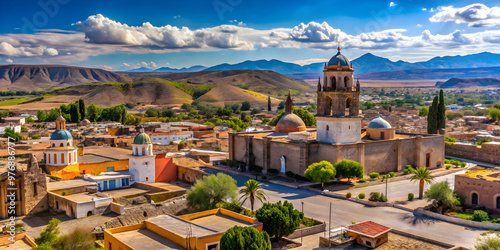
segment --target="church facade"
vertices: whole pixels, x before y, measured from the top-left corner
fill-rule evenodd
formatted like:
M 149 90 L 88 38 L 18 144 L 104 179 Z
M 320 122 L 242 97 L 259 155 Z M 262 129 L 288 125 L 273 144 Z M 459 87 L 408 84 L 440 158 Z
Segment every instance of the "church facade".
M 322 82 L 320 79 L 317 88 L 317 128 L 303 128 L 304 124 L 300 118 L 292 113 L 292 102 L 290 94 L 287 100 L 285 115 L 279 121 L 274 131 L 265 131 L 229 133 L 229 159 L 240 161 L 250 166 L 262 166 L 264 175 L 270 169 L 275 169 L 281 172 L 290 171 L 301 176 L 310 164 L 324 160 L 328 161 L 334 164 L 343 159 L 355 160 L 365 166 L 365 176 L 372 172 L 384 173 L 403 170 L 405 165 L 434 168 L 440 167 L 444 162 L 444 150 L 445 146 L 444 137 L 440 135 L 414 134 L 397 134 L 394 128 L 381 117 L 375 119 L 362 131 L 361 123 L 362 117 L 359 109 L 360 83 L 353 80 L 353 68 L 348 59 L 340 53 L 340 47 L 337 52 L 324 67 Z

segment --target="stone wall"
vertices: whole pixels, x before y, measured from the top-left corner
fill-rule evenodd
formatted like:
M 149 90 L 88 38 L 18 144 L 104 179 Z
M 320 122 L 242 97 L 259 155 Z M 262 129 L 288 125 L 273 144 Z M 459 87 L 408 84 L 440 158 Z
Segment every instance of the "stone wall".
M 77 207 L 77 203 L 72 201 L 70 201 L 62 196 L 51 192 L 48 192 L 47 197 L 49 206 L 53 211 L 58 212 L 65 211 L 66 215 L 70 216 L 71 218 L 75 218 L 76 216 Z
M 484 143 L 480 146 L 460 144 L 446 145 L 446 155 L 451 156 L 483 162 L 500 165 L 500 144 L 492 143 Z
M 46 175 L 42 173 L 42 169 L 38 167 L 37 159 L 33 156 L 28 159 L 27 171 L 23 173 L 22 183 L 24 191 L 22 194 L 22 199 L 24 203 L 23 214 L 31 214 L 43 211 L 48 210 L 47 191 L 47 181 L 45 176 Z
M 206 173 L 201 170 L 197 168 L 190 167 L 186 167 L 181 165 L 177 165 L 177 171 L 178 169 L 177 177 L 178 175 L 178 180 L 193 184 L 198 180 L 203 178 L 203 176 L 207 175 Z
M 164 202 L 165 201 L 172 198 L 181 196 L 185 194 L 187 190 L 183 189 L 182 190 L 166 191 L 154 193 L 148 193 L 144 195 L 148 202 L 154 201 L 156 203 Z
M 473 177 L 458 175 L 455 178 L 455 192 L 459 194 L 467 197 L 465 204 L 470 206 L 472 203 L 472 196 L 474 193 L 478 195 L 478 205 L 486 207 L 490 212 L 495 213 L 500 213 L 500 208 L 497 208 L 497 198 L 500 197 L 500 180 L 487 180 Z

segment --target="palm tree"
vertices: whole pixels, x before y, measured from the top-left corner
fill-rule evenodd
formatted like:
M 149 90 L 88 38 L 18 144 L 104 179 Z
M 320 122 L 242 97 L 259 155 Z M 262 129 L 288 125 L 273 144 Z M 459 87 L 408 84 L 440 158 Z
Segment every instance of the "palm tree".
M 416 170 L 413 171 L 414 175 L 411 179 L 411 181 L 419 181 L 419 199 L 422 199 L 424 190 L 424 182 L 427 182 L 428 184 L 432 184 L 431 183 L 434 178 L 428 170 L 427 167 L 421 167 Z
M 249 179 L 244 185 L 244 189 L 243 187 L 239 192 L 242 196 L 240 197 L 240 201 L 242 204 L 247 201 L 248 198 L 250 201 L 251 206 L 251 210 L 254 211 L 254 204 L 256 197 L 260 202 L 267 201 L 267 197 L 263 190 L 261 188 L 260 183 L 253 179 Z

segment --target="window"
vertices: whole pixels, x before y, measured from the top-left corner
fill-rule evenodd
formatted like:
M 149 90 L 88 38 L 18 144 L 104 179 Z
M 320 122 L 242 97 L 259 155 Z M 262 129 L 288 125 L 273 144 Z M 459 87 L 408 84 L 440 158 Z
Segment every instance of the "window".
M 34 196 L 37 196 L 37 182 L 34 182 L 33 184 L 33 188 Z
M 59 204 L 57 200 L 56 203 L 56 210 L 59 210 Z
M 52 155 L 48 154 L 48 162 L 46 162 L 50 164 L 51 162 L 51 157 L 50 156 Z
M 60 143 L 60 147 L 63 147 L 63 143 Z
M 211 244 L 207 244 L 206 247 L 207 250 L 218 250 L 219 248 L 219 243 L 213 243 Z
M 61 163 L 64 164 L 65 158 L 64 157 L 64 153 L 61 153 Z
M 111 250 L 112 250 L 112 244 L 110 241 L 108 244 L 108 249 Z
M 477 193 L 473 193 L 472 196 L 472 205 L 478 205 L 478 195 Z
M 107 167 L 107 171 L 114 171 L 114 167 Z
M 108 188 L 108 183 L 109 182 L 105 181 L 103 183 L 104 188 L 102 189 L 107 190 Z
M 71 153 L 69 153 L 68 157 L 69 155 L 68 159 L 68 163 L 71 164 L 72 160 Z
M 380 135 L 381 139 L 385 139 L 385 132 L 381 132 L 381 137 Z
M 54 164 L 57 164 L 57 154 L 54 154 Z
M 83 170 L 83 174 L 86 174 L 86 170 Z
M 327 125 L 326 128 L 327 132 L 329 129 L 329 125 Z
M 496 198 L 496 208 L 499 209 L 500 209 L 500 196 Z
M 148 176 L 147 178 L 146 176 L 146 183 L 149 179 Z

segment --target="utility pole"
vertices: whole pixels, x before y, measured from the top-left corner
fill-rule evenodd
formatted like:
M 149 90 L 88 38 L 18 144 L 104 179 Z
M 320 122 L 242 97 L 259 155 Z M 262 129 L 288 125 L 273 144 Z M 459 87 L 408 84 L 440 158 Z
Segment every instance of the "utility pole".
M 301 245 L 303 242 L 303 230 L 301 230 Z M 301 202 L 302 208 L 302 213 L 304 213 L 304 202 L 303 201 Z
M 329 235 L 328 240 L 329 250 L 331 250 L 331 207 L 332 203 L 330 201 L 330 207 L 329 218 L 329 222 L 328 227 Z
M 386 193 L 385 191 L 386 195 L 384 196 L 386 196 L 386 200 L 388 200 L 388 180 L 389 176 L 387 173 L 385 180 L 386 178 Z

